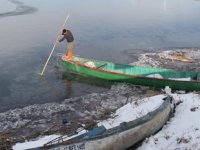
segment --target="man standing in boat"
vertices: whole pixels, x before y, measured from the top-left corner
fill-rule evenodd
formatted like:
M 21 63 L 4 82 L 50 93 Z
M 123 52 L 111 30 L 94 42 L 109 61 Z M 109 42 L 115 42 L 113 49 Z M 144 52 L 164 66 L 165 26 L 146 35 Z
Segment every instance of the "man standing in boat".
M 73 35 L 70 30 L 64 29 L 63 30 L 61 34 L 62 35 L 64 36 L 59 40 L 56 42 L 59 43 L 66 39 L 67 41 L 67 46 L 66 57 L 64 57 L 68 60 L 70 60 L 71 59 L 73 54 L 72 50 L 74 42 L 74 38 Z

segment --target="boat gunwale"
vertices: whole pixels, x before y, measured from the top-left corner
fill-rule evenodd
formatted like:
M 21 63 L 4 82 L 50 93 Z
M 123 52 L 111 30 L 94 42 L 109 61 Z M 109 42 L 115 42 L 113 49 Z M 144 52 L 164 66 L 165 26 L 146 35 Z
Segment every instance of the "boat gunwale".
M 87 68 L 91 70 L 99 71 L 100 72 L 104 72 L 112 74 L 121 75 L 129 77 L 137 78 L 148 79 L 157 80 L 174 82 L 174 81 L 178 83 L 188 83 L 192 82 L 193 83 L 198 83 L 196 84 L 200 83 L 200 81 L 194 80 L 195 81 L 190 80 L 192 81 L 177 80 L 164 78 L 156 78 L 144 76 L 134 75 L 120 73 L 116 72 L 108 71 L 98 68 L 94 68 L 81 63 L 79 61 L 69 60 L 67 61 L 62 58 L 63 61 L 66 62 L 76 65 L 81 66 Z M 166 69 L 166 70 L 173 71 L 178 71 L 176 70 L 170 69 Z M 126 64 L 128 65 L 126 66 L 130 66 L 134 67 L 134 66 Z M 161 68 L 156 68 L 159 69 L 163 69 Z M 124 64 L 120 64 L 118 65 L 122 65 Z M 93 59 L 88 59 L 91 60 Z M 106 62 L 109 63 L 111 62 Z M 146 67 L 141 67 L 144 68 Z M 198 73 L 197 71 L 196 73 Z

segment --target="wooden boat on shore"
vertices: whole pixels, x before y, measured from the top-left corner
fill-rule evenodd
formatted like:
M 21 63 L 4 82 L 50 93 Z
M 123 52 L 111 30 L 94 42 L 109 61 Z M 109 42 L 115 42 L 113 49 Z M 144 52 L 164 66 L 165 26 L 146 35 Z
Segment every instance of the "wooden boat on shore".
M 200 90 L 200 73 L 191 71 L 177 71 L 172 69 L 152 68 L 148 68 L 137 66 L 120 64 L 116 64 L 111 62 L 101 61 L 74 56 L 71 60 L 65 60 L 63 56 L 61 60 L 65 69 L 74 73 L 80 74 L 107 80 L 115 82 L 126 82 L 138 85 L 150 86 L 159 88 L 163 88 L 168 85 L 171 89 L 176 90 L 185 90 L 187 91 Z M 189 81 L 187 80 L 190 79 Z
M 65 136 L 57 138 L 49 142 L 42 147 L 34 148 L 32 150 L 68 150 L 72 150 L 70 149 L 77 150 L 123 150 L 128 148 L 140 141 L 156 132 L 163 127 L 163 126 L 169 118 L 171 114 L 174 111 L 173 98 L 169 96 L 165 98 L 164 97 L 163 101 L 160 106 L 154 110 L 139 118 L 129 122 L 122 122 L 120 125 L 110 129 L 107 129 L 103 126 L 98 127 L 83 134 L 77 136 L 73 136 L 70 140 L 68 136 L 66 140 L 64 137 Z

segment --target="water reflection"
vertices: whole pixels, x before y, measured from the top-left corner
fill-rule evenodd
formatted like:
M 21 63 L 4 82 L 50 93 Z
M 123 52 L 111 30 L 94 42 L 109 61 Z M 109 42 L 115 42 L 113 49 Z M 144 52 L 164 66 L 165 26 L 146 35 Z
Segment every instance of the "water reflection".
M 72 87 L 72 81 L 70 80 L 66 80 L 66 94 L 67 92 L 66 96 L 68 96 L 65 98 L 70 98 L 72 95 L 72 90 L 73 92 Z
M 72 86 L 71 83 L 72 85 L 72 81 L 78 81 L 80 83 L 85 83 L 90 85 L 94 87 L 97 86 L 99 87 L 110 88 L 113 83 L 113 82 L 100 79 L 86 76 L 85 75 L 77 74 L 70 72 L 66 72 L 64 73 L 63 74 L 63 80 L 66 80 L 67 89 L 69 88 L 71 92 L 71 90 Z M 70 91 L 70 95 L 71 93 Z M 89 91 L 88 92 L 89 94 Z

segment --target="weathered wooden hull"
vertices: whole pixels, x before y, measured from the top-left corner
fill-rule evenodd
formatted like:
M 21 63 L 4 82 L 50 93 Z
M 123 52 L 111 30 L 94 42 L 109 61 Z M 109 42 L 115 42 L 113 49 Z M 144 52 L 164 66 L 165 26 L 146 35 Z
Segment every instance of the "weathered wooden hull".
M 126 123 L 125 122 L 120 124 L 120 126 L 107 130 L 101 134 L 89 137 L 86 135 L 80 138 L 75 138 L 64 142 L 59 144 L 49 145 L 45 147 L 36 148 L 36 149 L 41 150 L 41 149 L 56 150 L 110 150 L 123 150 L 128 148 L 134 145 L 134 144 L 151 135 L 160 129 L 165 123 L 168 120 L 173 108 L 171 104 L 172 98 L 168 97 L 159 108 L 149 113 L 145 116 L 130 122 Z
M 115 82 L 126 82 L 138 85 L 150 86 L 159 88 L 163 88 L 166 86 L 168 86 L 173 89 L 191 91 L 196 90 L 200 90 L 200 82 L 198 81 L 186 81 L 174 80 L 177 78 L 187 78 L 189 77 L 196 80 L 200 75 L 196 72 L 186 71 L 178 71 L 169 69 L 153 68 L 147 68 L 135 66 L 118 64 L 114 64 L 114 63 L 88 59 L 79 57 L 73 57 L 73 60 L 69 61 L 64 61 L 66 60 L 62 59 L 62 63 L 65 69 L 78 74 L 81 74 L 106 80 L 107 80 Z M 159 74 L 163 76 L 165 78 L 159 79 L 161 78 L 155 78 L 149 77 L 147 76 L 152 74 Z M 83 63 L 88 61 L 89 62 L 95 63 L 95 67 L 93 66 L 91 67 Z M 175 79 L 170 79 L 170 78 L 174 78 Z

